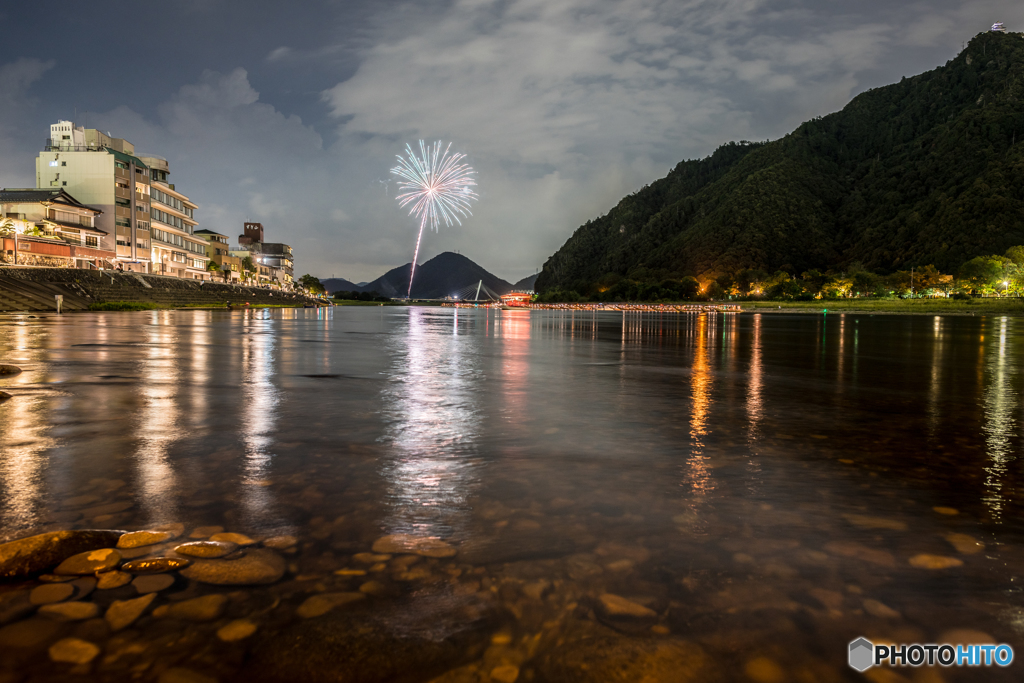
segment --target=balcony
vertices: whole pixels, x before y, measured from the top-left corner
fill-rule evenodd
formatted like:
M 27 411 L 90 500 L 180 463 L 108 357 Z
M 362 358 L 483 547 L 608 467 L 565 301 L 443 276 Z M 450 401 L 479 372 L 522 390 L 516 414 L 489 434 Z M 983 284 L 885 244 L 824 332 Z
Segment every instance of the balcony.
M 115 197 L 130 200 L 132 197 L 132 193 L 130 189 L 121 187 L 115 186 Z

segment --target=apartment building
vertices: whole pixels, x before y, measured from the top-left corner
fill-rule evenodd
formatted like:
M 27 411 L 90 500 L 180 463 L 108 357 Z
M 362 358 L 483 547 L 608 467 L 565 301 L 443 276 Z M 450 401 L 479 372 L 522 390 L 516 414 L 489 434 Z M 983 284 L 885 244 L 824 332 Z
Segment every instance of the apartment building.
M 240 250 L 244 250 L 250 255 L 257 266 L 268 273 L 267 278 L 268 282 L 286 289 L 292 289 L 294 281 L 294 259 L 292 249 L 289 245 L 282 243 L 272 243 L 264 241 L 264 228 L 260 222 L 244 222 L 243 227 L 243 234 L 238 237 Z
M 62 189 L 84 204 L 102 211 L 95 224 L 104 234 L 99 241 L 99 248 L 113 252 L 120 268 L 139 272 L 151 272 L 149 222 L 149 168 L 135 155 L 134 146 L 124 139 L 114 138 L 95 129 L 86 129 L 69 121 L 61 121 L 51 126 L 50 136 L 36 160 L 36 188 Z
M 242 277 L 241 258 L 231 255 L 228 237 L 207 229 L 194 230 L 194 235 L 207 241 L 206 254 L 208 259 L 216 263 L 220 269 L 212 274 L 215 279 L 220 278 L 227 282 L 238 282 Z
M 210 280 L 212 275 L 207 272 L 208 259 L 206 251 L 208 243 L 201 237 L 195 236 L 196 222 L 193 215 L 198 206 L 190 201 L 187 196 L 176 190 L 175 185 L 167 182 L 170 171 L 168 162 L 164 157 L 149 154 L 139 157 L 149 166 L 151 183 L 150 196 L 151 204 L 150 211 L 152 242 L 151 259 L 154 273 L 191 279 Z
M 60 121 L 50 127 L 50 135 L 36 161 L 36 187 L 63 189 L 83 203 L 101 210 L 96 226 L 104 235 L 100 240 L 100 248 L 114 252 L 118 266 L 126 270 L 198 279 L 209 279 L 205 240 L 194 237 L 196 205 L 167 181 L 170 170 L 166 158 L 151 154 L 137 154 L 132 143 L 94 129 L 87 129 L 68 121 Z

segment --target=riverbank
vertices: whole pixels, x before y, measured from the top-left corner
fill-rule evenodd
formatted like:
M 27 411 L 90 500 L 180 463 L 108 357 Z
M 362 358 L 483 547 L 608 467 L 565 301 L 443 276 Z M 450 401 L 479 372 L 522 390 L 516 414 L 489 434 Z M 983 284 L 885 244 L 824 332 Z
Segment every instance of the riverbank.
M 90 271 L 56 268 L 0 267 L 0 311 L 56 311 L 56 296 L 62 297 L 62 310 L 68 312 L 93 310 L 97 304 L 113 306 L 115 310 L 125 310 L 128 305 L 137 304 L 144 308 L 181 308 L 239 306 L 282 306 L 327 305 L 324 300 L 307 297 L 299 293 L 245 286 L 115 271 Z
M 989 316 L 1012 315 L 1024 315 L 1024 298 L 984 298 L 959 300 L 953 299 L 877 299 L 819 300 L 803 302 L 781 302 L 775 301 L 755 302 L 749 301 L 740 303 L 744 311 L 764 313 L 776 312 L 818 314 L 825 312 L 872 314 Z

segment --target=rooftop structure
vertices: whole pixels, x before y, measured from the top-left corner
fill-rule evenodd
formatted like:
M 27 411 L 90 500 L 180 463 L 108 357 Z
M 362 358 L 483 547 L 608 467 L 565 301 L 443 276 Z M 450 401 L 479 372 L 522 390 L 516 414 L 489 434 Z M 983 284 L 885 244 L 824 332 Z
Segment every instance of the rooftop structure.
M 1005 32 L 1005 28 L 1003 22 L 996 22 L 991 27 L 990 31 L 995 32 Z

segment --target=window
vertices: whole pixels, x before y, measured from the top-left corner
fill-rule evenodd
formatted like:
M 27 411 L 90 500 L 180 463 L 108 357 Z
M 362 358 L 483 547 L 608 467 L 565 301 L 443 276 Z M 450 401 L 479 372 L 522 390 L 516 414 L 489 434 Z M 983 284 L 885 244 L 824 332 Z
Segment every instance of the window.
M 66 166 L 66 161 L 62 161 L 61 164 L 61 166 Z
M 58 166 L 58 161 L 54 160 L 49 162 L 49 166 L 54 167 Z
M 126 227 L 131 227 L 130 219 L 120 217 L 116 217 L 115 223 L 117 226 Z
M 129 242 L 123 239 L 119 238 L 115 241 L 118 246 L 130 247 L 131 246 Z
M 186 254 L 178 252 L 173 252 L 173 261 L 181 263 L 186 263 Z
M 85 242 L 86 246 L 91 247 L 98 247 L 98 236 L 87 235 L 85 238 Z
M 62 186 L 67 186 L 67 181 L 62 181 Z
M 137 240 L 137 245 L 138 249 L 148 249 L 149 247 L 149 241 L 147 240 L 139 240 L 138 242 Z
M 130 200 L 118 198 L 114 200 L 116 204 L 121 207 L 130 207 Z
M 115 167 L 120 169 L 127 170 L 128 166 L 124 163 L 120 161 L 115 161 Z

